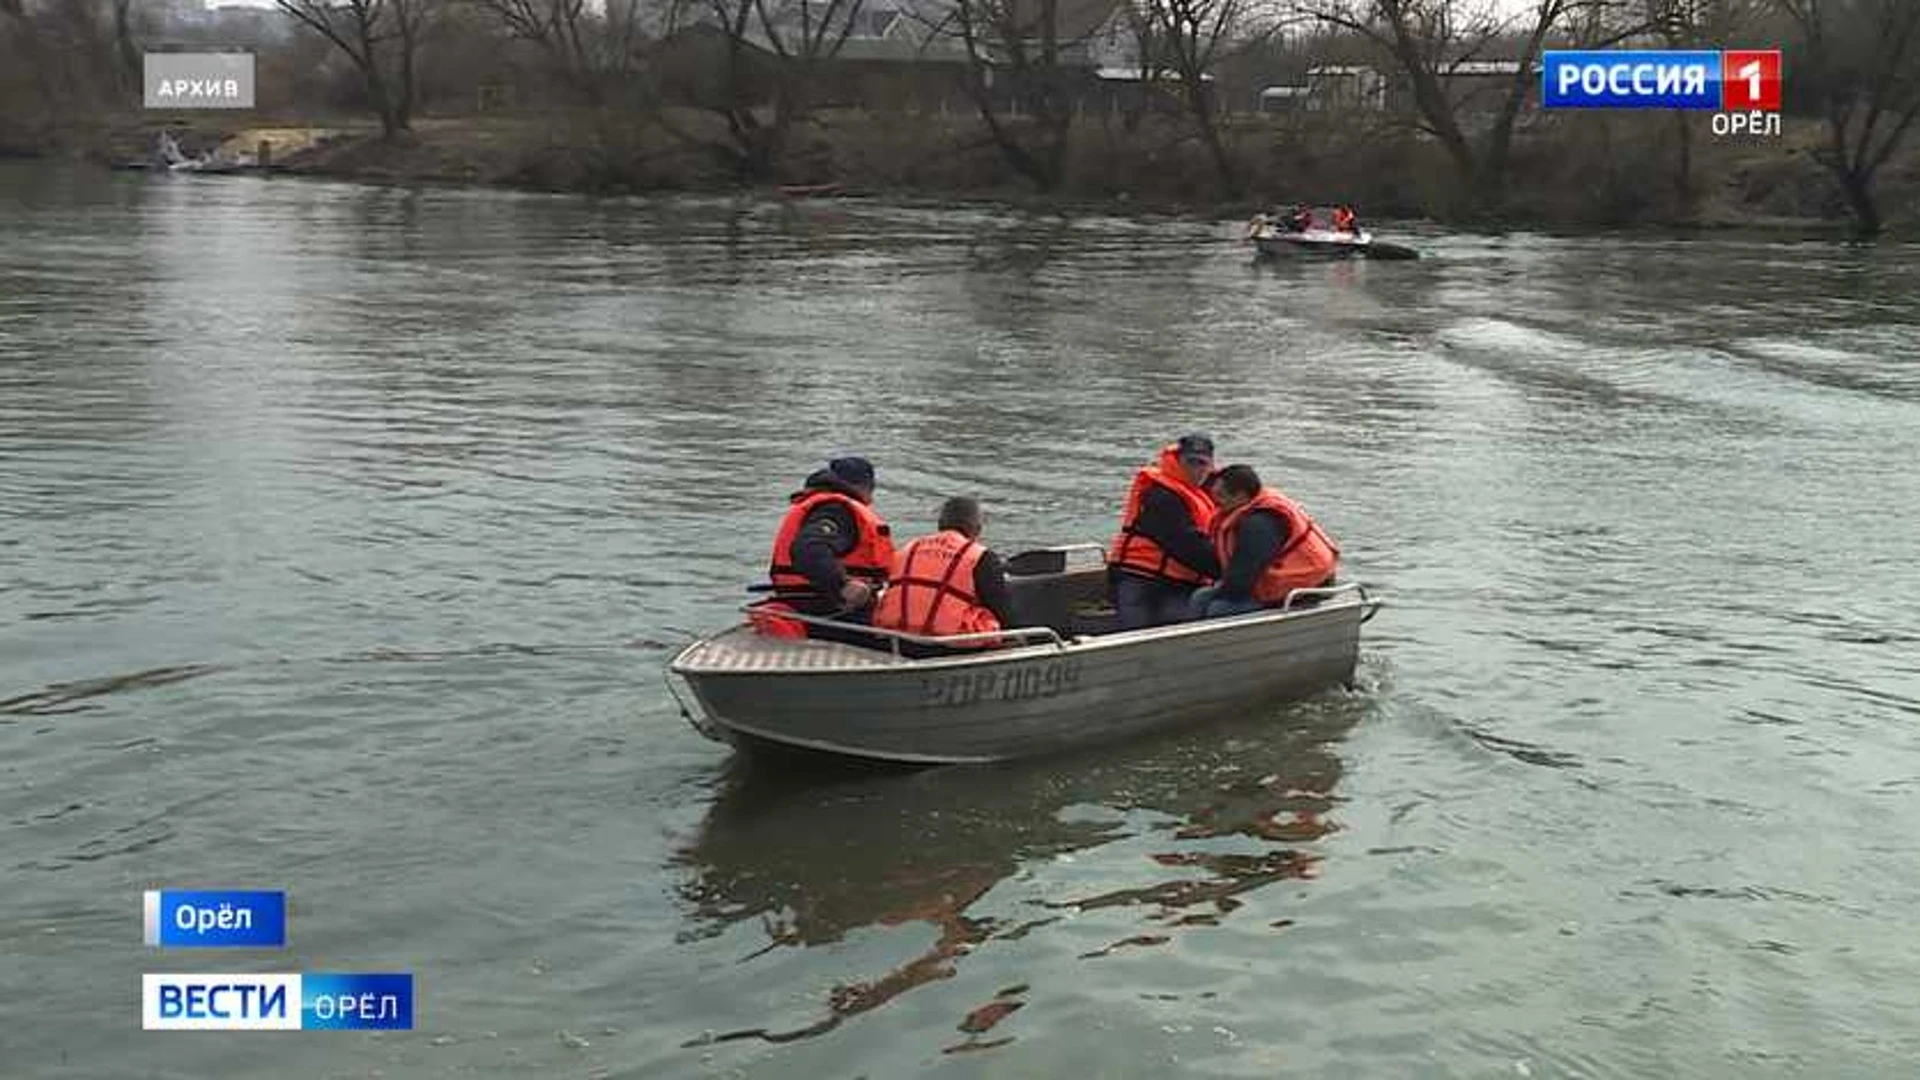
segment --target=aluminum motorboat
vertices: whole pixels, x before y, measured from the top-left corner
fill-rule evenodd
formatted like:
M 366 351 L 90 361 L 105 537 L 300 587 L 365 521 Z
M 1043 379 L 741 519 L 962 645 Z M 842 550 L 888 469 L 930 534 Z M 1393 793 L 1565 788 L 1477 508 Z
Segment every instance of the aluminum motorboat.
M 766 745 L 879 761 L 918 764 L 983 763 L 1058 751 L 1081 744 L 1106 742 L 1306 696 L 1353 680 L 1361 629 L 1381 604 L 1356 582 L 1293 591 L 1279 607 L 1244 615 L 1122 632 L 1111 604 L 1104 550 L 1091 544 L 1026 553 L 1009 560 L 1009 582 L 1023 625 L 989 634 L 935 638 L 853 626 L 811 616 L 790 616 L 800 621 L 866 633 L 873 646 L 770 636 L 745 623 L 687 645 L 669 664 L 668 681 L 690 722 L 711 738 L 749 748 Z M 901 654 L 902 643 L 962 648 L 984 637 L 999 637 L 1001 646 L 917 659 Z M 1044 570 L 1019 572 L 1039 554 Z M 680 696 L 676 678 L 691 691 L 691 702 Z

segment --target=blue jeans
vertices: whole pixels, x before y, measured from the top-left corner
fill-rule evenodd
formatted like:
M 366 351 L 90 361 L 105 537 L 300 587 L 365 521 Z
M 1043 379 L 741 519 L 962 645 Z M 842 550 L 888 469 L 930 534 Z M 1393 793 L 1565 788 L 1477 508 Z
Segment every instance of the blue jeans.
M 1219 586 L 1209 586 L 1195 591 L 1191 597 L 1190 617 L 1195 620 L 1233 616 L 1264 610 L 1267 606 L 1251 597 L 1237 600 L 1218 597 Z
M 1189 601 L 1192 591 L 1191 587 L 1115 572 L 1113 584 L 1113 593 L 1121 630 L 1131 630 L 1177 623 L 1187 621 Z

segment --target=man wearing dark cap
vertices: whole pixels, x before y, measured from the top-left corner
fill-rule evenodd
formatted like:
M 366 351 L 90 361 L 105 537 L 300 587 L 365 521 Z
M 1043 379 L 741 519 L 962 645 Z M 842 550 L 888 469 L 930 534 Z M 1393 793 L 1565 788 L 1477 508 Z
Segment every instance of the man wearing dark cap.
M 1212 472 L 1215 445 L 1208 436 L 1194 432 L 1162 448 L 1157 461 L 1138 470 L 1123 506 L 1121 528 L 1108 550 L 1109 567 L 1121 629 L 1132 630 L 1186 620 L 1192 591 L 1218 576 L 1220 565 L 1208 532 L 1216 506 L 1203 486 Z
M 807 477 L 801 490 L 790 496 L 790 505 L 778 529 L 772 550 L 770 572 L 775 597 L 752 622 L 759 630 L 779 636 L 806 636 L 871 645 L 870 636 L 776 618 L 780 608 L 852 623 L 868 623 L 876 594 L 891 572 L 894 556 L 889 526 L 871 507 L 875 483 L 874 467 L 863 457 L 841 457 Z

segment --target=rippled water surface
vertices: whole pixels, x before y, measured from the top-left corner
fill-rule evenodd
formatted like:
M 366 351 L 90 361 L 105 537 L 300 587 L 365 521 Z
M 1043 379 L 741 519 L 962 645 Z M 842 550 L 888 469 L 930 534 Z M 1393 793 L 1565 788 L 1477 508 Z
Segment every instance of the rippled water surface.
M 1231 224 L 1059 217 L 862 203 L 631 202 L 221 178 L 163 180 L 16 169 L 0 176 L 0 1075 L 11 1077 L 871 1076 L 1878 1077 L 1909 1074 L 1920 1057 L 1920 567 L 1920 251 L 1750 239 L 1492 237 L 1391 229 L 1429 253 L 1422 263 L 1252 265 Z M 828 778 L 747 769 L 682 723 L 660 680 L 670 649 L 729 620 L 795 481 L 829 452 L 862 450 L 879 463 L 882 510 L 912 533 L 948 493 L 981 494 L 1000 549 L 1107 537 L 1130 469 L 1167 435 L 1199 427 L 1313 508 L 1389 606 L 1367 629 L 1357 690 L 1124 747 L 1016 767 Z M 413 970 L 420 1028 L 408 1034 L 142 1035 L 141 971 Z M 294 907 L 286 952 L 154 954 L 139 947 L 139 891 L 160 885 L 286 887 Z

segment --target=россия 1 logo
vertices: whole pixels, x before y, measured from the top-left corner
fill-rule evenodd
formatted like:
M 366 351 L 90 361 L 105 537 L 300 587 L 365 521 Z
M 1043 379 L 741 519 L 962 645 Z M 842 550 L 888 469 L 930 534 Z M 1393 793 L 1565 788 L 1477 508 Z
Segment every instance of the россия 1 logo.
M 1724 96 L 1722 112 L 1732 112 L 1756 110 L 1778 114 L 1782 105 L 1782 53 L 1778 50 L 1729 50 L 1724 53 Z
M 1542 106 L 1549 109 L 1672 109 L 1714 111 L 1713 130 L 1716 135 L 1741 134 L 1780 135 L 1782 55 L 1780 50 L 1547 50 L 1542 57 Z

